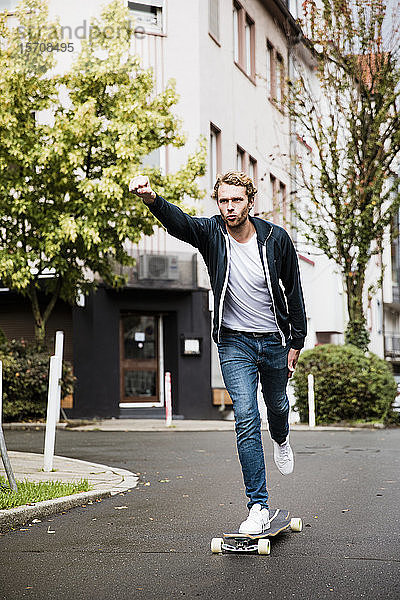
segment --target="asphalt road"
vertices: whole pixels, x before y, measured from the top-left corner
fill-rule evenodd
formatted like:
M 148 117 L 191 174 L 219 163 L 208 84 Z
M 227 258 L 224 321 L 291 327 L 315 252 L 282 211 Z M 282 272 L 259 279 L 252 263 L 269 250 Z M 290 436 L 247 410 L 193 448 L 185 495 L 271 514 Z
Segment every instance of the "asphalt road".
M 135 490 L 69 512 L 0 537 L 0 598 L 8 600 L 27 598 L 38 600 L 100 600 L 202 598 L 269 599 L 400 599 L 400 430 L 348 432 L 294 432 L 291 437 L 296 455 L 295 473 L 287 478 L 279 474 L 272 461 L 272 445 L 265 433 L 265 439 L 271 507 L 287 508 L 295 516 L 301 517 L 305 526 L 302 533 L 289 532 L 272 541 L 271 555 L 211 555 L 210 539 L 237 525 L 248 514 L 233 432 L 168 432 L 162 433 L 57 431 L 57 454 L 106 464 L 140 472 L 140 483 Z M 12 450 L 42 452 L 44 433 L 7 431 L 7 447 Z

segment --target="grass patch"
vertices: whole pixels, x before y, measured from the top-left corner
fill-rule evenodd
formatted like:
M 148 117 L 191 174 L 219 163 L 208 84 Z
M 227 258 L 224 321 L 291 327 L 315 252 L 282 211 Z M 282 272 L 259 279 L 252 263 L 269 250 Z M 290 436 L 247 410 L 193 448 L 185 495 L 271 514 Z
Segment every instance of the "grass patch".
M 92 489 L 87 480 L 82 478 L 80 481 L 67 483 L 58 481 L 31 482 L 27 480 L 17 481 L 18 491 L 13 493 L 9 488 L 8 481 L 4 476 L 0 476 L 0 510 L 7 509 L 27 504 L 34 504 L 41 501 L 57 498 L 85 491 Z

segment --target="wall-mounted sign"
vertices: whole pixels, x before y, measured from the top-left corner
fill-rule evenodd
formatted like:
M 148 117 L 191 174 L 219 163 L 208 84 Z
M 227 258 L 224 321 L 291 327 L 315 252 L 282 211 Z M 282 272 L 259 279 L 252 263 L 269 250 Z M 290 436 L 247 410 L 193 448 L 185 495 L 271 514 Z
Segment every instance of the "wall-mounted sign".
M 197 338 L 191 337 L 186 338 L 182 335 L 181 342 L 181 351 L 182 355 L 189 356 L 197 356 L 201 355 L 201 346 L 202 338 Z

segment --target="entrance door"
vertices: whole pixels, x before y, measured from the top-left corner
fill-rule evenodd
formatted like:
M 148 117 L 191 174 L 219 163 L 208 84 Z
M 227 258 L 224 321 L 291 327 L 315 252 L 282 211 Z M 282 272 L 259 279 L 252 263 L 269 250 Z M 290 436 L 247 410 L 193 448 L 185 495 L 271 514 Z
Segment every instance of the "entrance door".
M 121 392 L 120 407 L 147 406 L 160 406 L 159 379 L 159 337 L 158 333 L 159 319 L 158 315 L 130 314 L 121 315 L 120 328 L 120 388 Z

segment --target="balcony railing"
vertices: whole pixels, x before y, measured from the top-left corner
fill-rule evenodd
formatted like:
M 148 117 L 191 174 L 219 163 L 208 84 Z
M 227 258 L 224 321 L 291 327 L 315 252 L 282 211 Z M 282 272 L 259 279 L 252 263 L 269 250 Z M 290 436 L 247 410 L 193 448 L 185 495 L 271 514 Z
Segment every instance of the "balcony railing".
M 385 356 L 394 359 L 400 359 L 400 333 L 386 332 L 385 337 Z
M 393 303 L 395 303 L 399 304 L 400 302 L 400 289 L 399 285 L 393 285 L 392 287 L 393 299 Z

